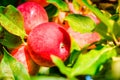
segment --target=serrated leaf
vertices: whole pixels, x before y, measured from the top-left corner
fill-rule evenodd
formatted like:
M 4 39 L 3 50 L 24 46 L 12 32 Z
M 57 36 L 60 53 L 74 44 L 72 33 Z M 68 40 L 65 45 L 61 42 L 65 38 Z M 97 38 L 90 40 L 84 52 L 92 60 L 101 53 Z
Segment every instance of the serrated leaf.
M 69 9 L 67 3 L 66 3 L 62 0 L 47 0 L 48 3 L 52 3 L 53 4 L 59 9 L 62 11 L 69 11 Z
M 101 65 L 106 62 L 106 61 L 114 56 L 116 56 L 116 51 L 115 47 L 105 46 L 99 46 L 101 47 L 97 47 L 97 48 L 92 50 L 87 53 L 81 53 L 76 62 L 74 66 L 73 67 L 72 74 L 70 74 L 75 76 L 76 75 L 82 75 L 87 74 L 94 75 L 96 73 L 100 66 Z
M 1 9 L 3 10 L 0 10 L 0 25 L 4 27 L 7 31 L 15 35 L 19 36 L 23 39 L 26 34 L 23 27 L 23 19 L 21 15 L 17 9 L 13 6 L 12 5 L 8 5 L 8 6 L 4 8 L 4 11 L 3 8 L 0 8 Z
M 15 60 L 4 48 L 3 52 L 4 50 L 4 56 L 0 64 L 0 72 L 1 76 L 0 74 L 0 80 L 2 79 L 2 80 L 7 78 L 7 79 L 11 80 L 9 79 L 14 80 L 30 80 L 29 74 L 28 73 L 24 66 L 20 63 Z
M 86 16 L 83 16 L 79 14 L 70 14 L 64 18 L 66 19 L 64 20 L 68 21 L 68 23 L 73 30 L 77 32 L 83 33 L 90 32 L 95 28 L 95 24 L 93 20 Z

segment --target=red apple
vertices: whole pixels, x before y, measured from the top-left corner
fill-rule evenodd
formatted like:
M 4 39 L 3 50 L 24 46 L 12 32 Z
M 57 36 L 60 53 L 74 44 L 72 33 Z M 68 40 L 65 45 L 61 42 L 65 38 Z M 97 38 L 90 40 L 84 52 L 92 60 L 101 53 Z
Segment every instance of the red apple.
M 53 61 L 52 63 L 51 55 L 54 55 L 58 57 L 62 60 L 65 61 L 68 57 L 70 54 L 69 55 L 71 42 L 70 39 L 70 37 L 66 30 L 61 26 L 53 22 L 47 22 L 49 23 L 44 23 L 39 25 L 33 29 L 30 33 L 28 37 L 27 44 L 28 42 L 28 50 L 29 48 L 31 58 L 38 64 L 42 66 L 47 66 L 49 67 L 54 66 Z
M 26 2 L 22 4 L 17 7 L 17 8 L 21 13 L 23 15 L 24 21 L 24 25 L 26 33 L 29 34 L 30 31 L 36 26 L 42 23 L 48 22 L 48 16 L 44 8 L 40 5 L 34 2 Z
M 47 0 L 27 0 L 25 1 L 30 1 L 35 2 L 43 6 L 44 7 L 48 5 Z
M 11 53 L 14 58 L 18 61 L 22 63 L 28 71 L 30 75 L 35 75 L 39 70 L 39 65 L 36 64 L 31 58 L 26 47 L 23 45 L 19 47 L 14 49 Z

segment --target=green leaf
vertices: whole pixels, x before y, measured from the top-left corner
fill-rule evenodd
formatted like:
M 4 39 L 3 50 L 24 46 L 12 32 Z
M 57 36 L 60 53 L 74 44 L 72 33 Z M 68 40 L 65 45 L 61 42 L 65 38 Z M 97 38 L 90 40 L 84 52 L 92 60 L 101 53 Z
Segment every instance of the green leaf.
M 69 52 L 74 52 L 72 51 L 77 50 L 80 51 L 80 47 L 74 39 L 74 38 L 71 37 L 71 46 L 70 50 L 72 50 Z
M 45 8 L 45 9 L 47 12 L 49 18 L 51 18 L 55 16 L 57 16 L 55 15 L 59 12 L 58 11 L 57 7 L 52 4 L 51 4 L 46 7 Z
M 10 67 L 7 63 L 8 62 L 5 63 L 6 60 L 4 58 L 1 62 L 0 67 L 0 80 L 8 80 L 6 79 L 11 80 L 15 80 L 13 73 Z
M 74 39 L 74 38 L 71 37 L 71 46 L 70 51 L 71 49 L 70 54 L 71 54 L 69 60 L 69 66 L 73 65 L 75 61 L 80 53 L 80 49 L 81 50 L 79 45 L 78 45 Z
M 99 33 L 102 39 L 110 40 L 110 35 L 108 35 L 108 30 L 107 26 L 103 23 L 102 22 L 96 26 L 95 31 Z
M 3 30 L 0 34 L 1 35 L 0 39 L 0 43 L 8 48 L 14 48 L 18 46 L 22 43 L 22 41 L 20 37 L 12 34 L 5 30 Z
M 94 80 L 119 80 L 120 78 L 120 69 L 119 71 L 120 63 L 120 56 L 116 56 L 106 62 L 103 66 L 102 70 L 97 74 L 94 76 L 93 77 Z
M 67 3 L 66 3 L 62 0 L 47 0 L 48 3 L 51 3 L 55 5 L 59 10 L 64 11 L 69 11 Z
M 120 19 L 118 19 L 118 20 L 114 22 L 114 25 L 112 31 L 113 29 L 113 32 L 117 38 L 120 37 Z
M 116 56 L 116 51 L 115 47 L 105 46 L 101 46 L 97 47 L 97 48 L 92 50 L 87 53 L 81 53 L 78 58 L 76 62 L 73 67 L 71 75 L 75 76 L 76 75 L 85 75 L 83 74 L 87 75 L 86 74 L 94 75 L 99 69 L 99 67 L 109 59 L 113 57 L 114 56 Z
M 68 66 L 73 66 L 73 65 L 77 59 L 80 54 L 80 51 L 76 50 L 73 50 L 70 55 L 69 59 L 69 63 Z
M 32 75 L 31 80 L 67 80 L 67 79 L 63 77 L 51 76 L 33 76 Z
M 71 68 L 66 67 L 63 62 L 62 60 L 57 57 L 53 55 L 51 55 L 52 60 L 54 64 L 58 67 L 61 72 L 66 75 L 67 75 L 68 77 L 71 72 Z
M 4 6 L 0 6 L 0 13 L 4 13 L 3 12 L 5 8 Z
M 115 14 L 111 16 L 111 19 L 115 20 L 113 21 L 118 21 L 119 19 L 119 14 Z
M 108 32 L 111 32 L 112 31 L 113 23 L 109 22 L 112 20 L 110 19 L 103 14 L 102 13 L 98 8 L 96 8 L 88 3 L 87 0 L 82 0 L 82 1 L 86 7 L 87 7 L 100 19 L 108 28 Z
M 75 76 L 71 76 L 72 70 L 72 68 L 66 67 L 61 59 L 53 55 L 51 55 L 52 60 L 55 65 L 59 68 L 60 72 L 66 75 L 69 80 L 77 80 L 79 79 L 75 79 L 77 78 Z
M 4 37 L 4 30 L 2 26 L 0 26 L 0 39 Z
M 80 10 L 80 6 L 78 2 L 76 1 L 78 0 L 73 0 L 72 2 L 73 6 L 75 9 L 75 10 L 79 11 Z
M 15 60 L 4 48 L 4 56 L 0 64 L 0 80 L 6 80 L 4 79 L 9 80 L 30 80 L 30 77 L 27 71 L 23 65 Z
M 79 14 L 69 14 L 69 15 L 65 17 L 65 20 L 69 22 L 67 23 L 71 26 L 69 27 L 72 27 L 73 30 L 81 33 L 91 32 L 95 27 L 95 24 L 93 20 L 86 16 L 83 16 Z
M 15 35 L 19 36 L 23 39 L 26 34 L 24 28 L 23 29 L 24 24 L 23 26 L 23 20 L 22 16 L 19 12 L 14 6 L 10 5 L 8 5 L 8 6 L 4 8 L 4 11 L 2 6 L 2 9 L 0 6 L 0 25 L 4 27 L 7 31 Z

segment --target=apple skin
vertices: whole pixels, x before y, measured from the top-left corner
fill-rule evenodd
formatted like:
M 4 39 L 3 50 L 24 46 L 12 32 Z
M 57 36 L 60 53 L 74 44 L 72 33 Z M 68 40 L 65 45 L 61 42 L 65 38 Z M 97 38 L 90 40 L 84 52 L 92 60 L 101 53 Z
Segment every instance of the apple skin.
M 47 13 L 43 7 L 37 3 L 33 2 L 26 2 L 24 3 L 19 5 L 17 8 L 19 10 L 23 17 L 24 21 L 24 27 L 27 34 L 29 34 L 30 31 L 36 26 L 43 23 L 48 22 L 48 17 Z
M 50 3 L 47 3 L 47 0 L 25 0 L 28 1 L 35 2 L 39 4 L 44 7 L 45 7 Z
M 53 62 L 52 63 L 51 55 L 54 55 L 58 57 L 63 61 L 65 61 L 68 57 L 70 54 L 70 50 L 71 42 L 70 37 L 66 30 L 63 27 L 56 23 L 52 22 L 46 22 L 48 23 L 44 23 L 39 25 L 33 29 L 30 33 L 28 37 L 27 43 L 28 47 L 28 49 L 30 53 L 31 58 L 38 64 L 41 66 L 43 66 L 50 67 L 55 66 Z
M 26 46 L 22 45 L 23 46 L 20 46 L 12 50 L 11 54 L 15 59 L 23 64 L 27 70 L 30 75 L 34 75 L 38 73 L 39 69 L 40 66 L 35 63 L 31 58 L 29 54 Z

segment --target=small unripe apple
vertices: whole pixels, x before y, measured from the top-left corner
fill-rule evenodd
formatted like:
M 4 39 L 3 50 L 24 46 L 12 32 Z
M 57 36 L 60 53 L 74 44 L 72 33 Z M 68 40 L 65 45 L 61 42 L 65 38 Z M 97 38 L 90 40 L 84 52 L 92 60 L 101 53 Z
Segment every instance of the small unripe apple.
M 24 27 L 27 34 L 29 34 L 30 31 L 36 26 L 42 23 L 48 22 L 48 17 L 47 13 L 43 7 L 37 3 L 33 2 L 26 2 L 22 4 L 17 7 L 17 8 L 21 13 L 23 15 L 24 21 Z
M 15 59 L 23 64 L 27 70 L 30 75 L 35 75 L 39 70 L 39 65 L 36 64 L 31 58 L 26 47 L 23 45 L 19 47 L 14 49 L 15 50 L 12 50 L 11 54 Z
M 48 5 L 47 0 L 25 0 L 28 1 L 35 2 L 43 6 L 44 7 Z
M 39 25 L 32 30 L 29 35 L 28 38 L 27 42 L 29 51 L 30 53 L 31 58 L 38 64 L 42 66 L 47 66 L 49 67 L 54 66 L 54 63 L 52 62 L 51 55 L 54 55 L 58 57 L 63 61 L 65 61 L 68 57 L 69 55 L 71 42 L 70 37 L 66 30 L 61 26 L 53 22 L 46 22 L 48 23 L 44 23 Z

